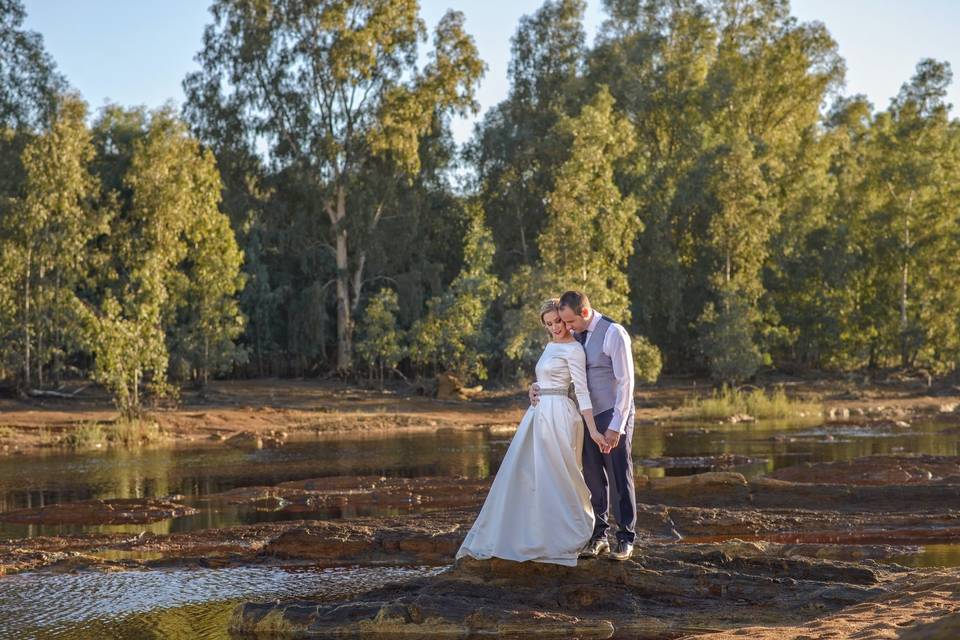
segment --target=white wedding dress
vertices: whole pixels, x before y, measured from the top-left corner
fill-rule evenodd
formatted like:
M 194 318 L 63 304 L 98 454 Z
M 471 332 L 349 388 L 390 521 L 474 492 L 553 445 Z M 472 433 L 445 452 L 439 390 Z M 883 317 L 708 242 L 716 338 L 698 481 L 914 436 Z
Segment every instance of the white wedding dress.
M 582 475 L 583 422 L 577 405 L 565 394 L 572 380 L 581 409 L 591 408 L 586 379 L 584 350 L 577 341 L 566 343 L 549 342 L 537 363 L 536 376 L 541 389 L 562 390 L 564 395 L 543 393 L 537 406 L 531 406 L 523 418 L 496 475 L 479 515 L 457 553 L 457 558 L 468 556 L 479 559 L 499 558 L 516 561 L 533 561 L 575 566 L 579 552 L 592 536 L 594 521 L 589 492 Z

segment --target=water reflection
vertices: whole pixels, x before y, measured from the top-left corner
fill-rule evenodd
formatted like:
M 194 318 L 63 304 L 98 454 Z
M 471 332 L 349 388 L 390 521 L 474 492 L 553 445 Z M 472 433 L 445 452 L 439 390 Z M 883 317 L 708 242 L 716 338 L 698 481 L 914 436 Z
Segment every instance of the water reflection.
M 925 567 L 960 566 L 960 543 L 952 543 L 948 544 L 936 544 L 924 545 L 919 553 L 893 557 L 892 561 L 908 567 Z
M 297 596 L 320 600 L 340 599 L 375 587 L 389 581 L 400 581 L 440 571 L 434 567 L 380 568 L 345 568 L 321 570 L 266 567 L 241 567 L 225 569 L 202 569 L 61 575 L 54 578 L 47 574 L 21 574 L 0 579 L 0 637 L 70 640 L 96 638 L 127 639 L 185 639 L 226 640 L 229 617 L 236 604 L 249 598 L 270 599 Z
M 428 506 L 335 506 L 312 512 L 287 512 L 246 506 L 210 505 L 202 497 L 243 486 L 268 485 L 313 477 L 355 475 L 379 475 L 397 477 L 450 476 L 485 478 L 496 472 L 511 438 L 475 430 L 391 435 L 382 432 L 292 441 L 282 448 L 245 451 L 220 444 L 84 453 L 53 453 L 0 459 L 0 511 L 88 499 L 183 496 L 183 501 L 202 510 L 196 515 L 151 524 L 93 527 L 18 525 L 0 525 L 0 536 L 15 537 L 64 534 L 98 530 L 109 531 L 168 533 L 305 517 L 332 518 L 409 513 Z M 709 470 L 714 467 L 677 465 L 643 466 L 645 460 L 691 458 L 737 454 L 753 460 L 729 468 L 753 477 L 803 462 L 844 460 L 866 455 L 904 452 L 949 455 L 960 454 L 960 432 L 940 433 L 948 426 L 927 421 L 908 429 L 889 427 L 832 426 L 813 423 L 770 422 L 734 425 L 639 425 L 635 431 L 633 453 L 638 462 L 637 472 L 653 476 L 690 474 Z

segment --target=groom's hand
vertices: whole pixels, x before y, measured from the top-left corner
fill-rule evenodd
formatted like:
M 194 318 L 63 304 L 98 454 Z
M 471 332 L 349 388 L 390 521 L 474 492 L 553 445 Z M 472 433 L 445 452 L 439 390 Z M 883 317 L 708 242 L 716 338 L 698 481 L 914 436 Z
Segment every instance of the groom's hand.
M 540 389 L 538 383 L 532 383 L 529 389 L 529 397 L 531 405 L 535 406 L 538 404 L 540 396 Z
M 619 442 L 620 437 L 620 433 L 611 429 L 607 429 L 603 436 L 606 443 L 610 451 L 617 446 Z

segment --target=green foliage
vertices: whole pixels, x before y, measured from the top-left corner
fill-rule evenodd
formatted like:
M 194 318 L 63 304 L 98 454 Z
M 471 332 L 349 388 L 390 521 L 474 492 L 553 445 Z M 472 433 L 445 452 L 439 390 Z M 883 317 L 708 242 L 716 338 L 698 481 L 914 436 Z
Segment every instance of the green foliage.
M 242 257 L 226 217 L 218 209 L 221 185 L 214 158 L 186 133 L 185 126 L 166 110 L 152 113 L 143 133 L 129 144 L 130 158 L 121 160 L 126 168 L 122 185 L 125 197 L 114 196 L 120 209 L 114 217 L 106 244 L 108 256 L 98 282 L 100 304 L 85 306 L 88 343 L 95 356 L 94 377 L 110 390 L 123 417 L 134 420 L 143 409 L 141 387 L 145 386 L 159 397 L 172 391 L 167 379 L 171 356 L 202 383 L 210 371 L 222 370 L 240 357 L 233 341 L 240 333 L 243 321 L 235 297 L 243 282 L 239 272 Z
M 141 386 L 148 378 L 153 382 L 152 390 L 160 396 L 170 391 L 166 385 L 167 355 L 158 307 L 147 304 L 135 308 L 133 317 L 126 317 L 119 302 L 114 297 L 107 297 L 98 312 L 88 314 L 87 324 L 88 342 L 96 360 L 91 376 L 110 392 L 115 405 L 125 419 L 132 420 L 139 418 L 142 408 Z
M 63 442 L 67 447 L 78 449 L 85 449 L 101 447 L 106 444 L 106 435 L 100 423 L 93 421 L 78 423 L 64 437 Z
M 26 14 L 21 0 L 0 0 L 0 83 L 0 129 L 34 129 L 43 127 L 51 121 L 58 108 L 57 100 L 67 87 L 65 79 L 57 72 L 54 62 L 44 49 L 41 34 L 22 30 Z
M 719 306 L 709 302 L 700 318 L 700 347 L 706 359 L 713 379 L 725 383 L 736 383 L 751 377 L 762 363 L 763 359 L 754 341 L 751 308 L 744 296 L 734 291 L 723 291 Z
M 426 32 L 415 0 L 349 0 L 335 4 L 284 0 L 268 3 L 253 3 L 242 0 L 217 0 L 210 9 L 215 22 L 206 29 L 203 49 L 197 56 L 203 69 L 185 79 L 188 120 L 216 147 L 226 144 L 250 154 L 257 142 L 264 143 L 297 197 L 291 199 L 311 223 L 316 241 L 334 260 L 315 263 L 309 270 L 314 282 L 332 278 L 336 303 L 337 369 L 344 374 L 353 366 L 353 330 L 372 247 L 370 237 L 376 235 L 393 190 L 422 168 L 422 142 L 451 116 L 477 110 L 473 92 L 484 70 L 471 37 L 464 30 L 462 13 L 450 11 L 438 23 L 426 66 L 418 68 L 418 44 Z
M 634 360 L 634 367 L 636 379 L 642 383 L 651 384 L 656 383 L 662 370 L 662 356 L 660 350 L 644 336 L 633 336 L 631 343 L 631 348 Z
M 3 363 L 20 373 L 19 382 L 22 387 L 45 383 L 45 373 L 48 366 L 53 368 L 54 376 L 59 377 L 66 353 L 75 345 L 79 333 L 76 317 L 71 313 L 75 306 L 75 293 L 91 261 L 92 242 L 105 230 L 106 217 L 95 207 L 100 185 L 87 168 L 95 153 L 86 124 L 86 106 L 77 96 L 65 95 L 58 102 L 56 112 L 48 129 L 31 139 L 22 151 L 23 183 L 20 197 L 13 201 L 9 210 L 0 220 L 0 262 L 8 268 L 0 283 L 4 290 L 0 297 L 8 303 L 0 312 L 4 339 L 2 349 Z
M 960 248 L 954 226 L 960 214 L 960 195 L 955 178 L 960 170 L 960 130 L 948 117 L 944 96 L 951 70 L 944 64 L 928 60 L 919 63 L 916 74 L 886 111 L 870 114 L 870 105 L 858 99 L 839 101 L 827 118 L 828 132 L 825 144 L 830 155 L 829 177 L 833 185 L 824 195 L 825 216 L 813 219 L 796 254 L 784 262 L 785 279 L 778 300 L 808 360 L 842 369 L 893 366 L 919 366 L 941 374 L 956 369 L 959 353 L 957 310 L 960 300 L 953 283 L 960 275 L 955 256 Z
M 492 264 L 495 247 L 481 211 L 475 206 L 470 206 L 467 232 L 464 241 L 463 267 L 445 293 L 430 300 L 425 317 L 411 328 L 410 357 L 414 364 L 437 371 L 450 372 L 465 380 L 486 378 L 487 372 L 484 360 L 488 354 L 490 335 L 484 324 L 491 307 L 501 290 L 500 282 L 492 273 Z
M 362 360 L 371 376 L 376 372 L 382 388 L 384 379 L 384 369 L 394 369 L 404 355 L 403 341 L 404 336 L 397 326 L 397 313 L 399 309 L 397 294 L 393 290 L 384 288 L 371 297 L 360 320 L 360 338 L 357 344 L 357 354 Z
M 90 128 L 84 103 L 67 92 L 38 35 L 25 31 L 22 2 L 0 0 L 0 377 L 23 388 L 55 384 L 66 375 L 91 375 L 108 387 L 126 417 L 141 413 L 145 392 L 171 392 L 170 381 L 204 383 L 213 375 L 310 375 L 364 365 L 372 374 L 453 372 L 461 378 L 510 377 L 518 365 L 532 364 L 544 337 L 535 310 L 542 299 L 573 287 L 586 290 L 597 308 L 630 326 L 639 378 L 654 381 L 660 368 L 710 370 L 716 380 L 731 382 L 751 377 L 762 363 L 838 369 L 912 367 L 946 375 L 960 365 L 960 233 L 960 126 L 944 100 L 953 77 L 947 63 L 924 59 L 888 107 L 878 111 L 861 97 L 841 97 L 824 109 L 843 83 L 844 64 L 825 26 L 794 19 L 785 0 L 607 0 L 607 19 L 593 45 L 586 44 L 583 0 L 548 0 L 518 24 L 511 45 L 509 96 L 489 109 L 463 155 L 451 139 L 450 117 L 476 110 L 474 93 L 484 68 L 461 14 L 451 11 L 437 25 L 424 52 L 427 30 L 414 0 L 346 0 L 342 2 L 215 0 L 198 57 L 201 69 L 184 80 L 190 133 L 171 112 L 106 106 Z
M 595 307 L 625 323 L 630 319 L 629 288 L 625 271 L 626 263 L 634 248 L 634 239 L 643 226 L 636 215 L 637 205 L 633 197 L 623 197 L 615 183 L 615 164 L 633 151 L 635 145 L 630 125 L 614 112 L 613 97 L 602 87 L 576 118 L 562 118 L 554 134 L 571 142 L 570 154 L 557 171 L 555 187 L 547 199 L 547 222 L 537 241 L 540 255 L 540 262 L 535 269 L 523 268 L 518 270 L 511 281 L 514 303 L 523 308 L 508 317 L 506 354 L 516 360 L 529 360 L 538 355 L 543 333 L 535 309 L 541 300 L 558 296 L 563 290 L 576 289 L 586 291 Z
M 566 157 L 565 141 L 552 134 L 560 116 L 577 112 L 585 98 L 580 82 L 579 72 L 585 52 L 586 33 L 582 23 L 586 3 L 582 0 L 546 0 L 534 14 L 522 17 L 511 42 L 512 55 L 509 70 L 511 85 L 509 96 L 504 102 L 489 109 L 466 152 L 482 186 L 479 198 L 498 249 L 495 258 L 496 272 L 506 281 L 516 269 L 534 265 L 538 257 L 537 239 L 546 221 L 546 197 L 553 187 L 555 169 Z
M 76 449 L 85 449 L 98 448 L 106 446 L 120 446 L 129 448 L 158 441 L 162 434 L 157 423 L 138 420 L 121 419 L 112 423 L 102 423 L 94 421 L 81 422 L 68 431 L 62 442 L 65 446 Z
M 783 387 L 776 387 L 770 393 L 761 388 L 746 392 L 731 386 L 725 385 L 719 390 L 714 390 L 709 397 L 696 396 L 685 401 L 683 410 L 685 415 L 692 418 L 716 420 L 723 419 L 740 414 L 745 414 L 758 419 L 778 419 L 802 417 L 822 417 L 823 409 L 821 404 L 788 397 Z

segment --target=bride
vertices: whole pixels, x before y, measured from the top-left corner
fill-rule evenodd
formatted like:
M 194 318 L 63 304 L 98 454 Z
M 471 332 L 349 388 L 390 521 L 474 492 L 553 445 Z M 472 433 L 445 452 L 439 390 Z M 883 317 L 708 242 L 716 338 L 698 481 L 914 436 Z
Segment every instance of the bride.
M 536 375 L 542 399 L 525 414 L 499 468 L 479 515 L 457 553 L 457 558 L 468 556 L 478 559 L 499 558 L 516 561 L 533 561 L 575 566 L 579 552 L 590 539 L 595 524 L 589 492 L 582 475 L 582 454 L 584 420 L 590 436 L 602 448 L 608 447 L 595 426 L 586 379 L 584 351 L 558 315 L 558 299 L 549 299 L 540 308 L 540 319 L 551 338 L 536 365 Z M 580 411 L 567 394 L 572 380 Z

